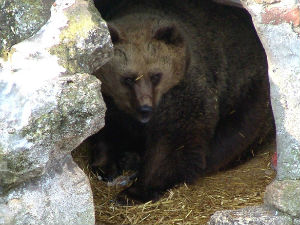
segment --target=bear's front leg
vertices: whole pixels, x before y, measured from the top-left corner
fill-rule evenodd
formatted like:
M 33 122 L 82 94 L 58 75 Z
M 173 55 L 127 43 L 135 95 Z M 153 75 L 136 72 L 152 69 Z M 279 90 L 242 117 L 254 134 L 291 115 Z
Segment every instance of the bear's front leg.
M 135 182 L 128 188 L 127 188 L 121 192 L 117 195 L 116 202 L 121 205 L 133 205 L 145 203 L 149 201 L 153 201 L 154 202 L 158 200 L 161 196 L 163 192 L 162 190 L 157 190 L 146 187 L 141 183 L 143 182 Z
M 174 148 L 170 145 L 163 141 L 157 144 L 156 148 L 150 148 L 146 153 L 143 166 L 138 176 L 137 181 L 118 195 L 116 200 L 118 204 L 127 205 L 138 204 L 158 200 L 163 195 L 165 191 L 175 186 L 176 185 L 184 182 L 189 183 L 193 182 L 205 168 L 206 164 L 205 160 L 206 150 L 208 146 L 203 139 L 202 143 L 198 143 L 195 145 L 178 146 Z
M 105 181 L 111 181 L 116 177 L 119 175 L 119 171 L 118 167 L 117 162 L 118 155 L 116 151 L 114 151 L 114 146 L 107 141 L 106 142 L 105 135 L 105 128 L 99 132 L 91 137 L 89 139 L 89 144 L 91 149 L 90 156 L 90 165 L 93 172 L 96 173 L 101 176 L 101 178 Z
M 100 175 L 104 181 L 112 181 L 120 175 L 121 175 L 123 171 L 136 171 L 139 169 L 143 147 L 143 140 L 138 137 L 132 137 L 121 132 L 106 125 L 105 127 L 96 134 L 89 138 L 90 151 L 90 164 L 92 171 Z

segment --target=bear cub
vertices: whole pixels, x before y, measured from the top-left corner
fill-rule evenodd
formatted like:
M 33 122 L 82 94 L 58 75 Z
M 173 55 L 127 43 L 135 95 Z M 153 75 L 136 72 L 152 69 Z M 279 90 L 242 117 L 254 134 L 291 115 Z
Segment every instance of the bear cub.
M 266 57 L 254 30 L 249 21 L 239 10 L 217 5 L 208 1 L 134 1 L 112 7 L 106 17 L 114 48 L 114 55 L 113 59 L 94 73 L 102 82 L 102 91 L 107 107 L 105 127 L 90 139 L 93 145 L 91 161 L 93 168 L 99 168 L 108 180 L 118 176 L 121 169 L 135 169 L 137 173 L 135 181 L 117 196 L 117 201 L 122 204 L 140 203 L 158 199 L 166 190 L 184 182 L 191 183 L 200 176 L 217 170 L 225 166 L 256 143 L 262 137 L 267 134 L 272 123 L 272 114 L 270 109 Z

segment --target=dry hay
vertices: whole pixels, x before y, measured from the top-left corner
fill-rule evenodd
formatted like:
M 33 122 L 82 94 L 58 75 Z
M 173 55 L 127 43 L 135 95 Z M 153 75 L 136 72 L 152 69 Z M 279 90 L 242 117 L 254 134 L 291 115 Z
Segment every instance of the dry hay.
M 86 150 L 83 145 L 73 153 L 75 160 L 84 171 L 88 174 L 93 191 L 96 214 L 96 224 L 206 224 L 212 214 L 217 210 L 230 209 L 236 209 L 249 206 L 262 204 L 265 188 L 275 177 L 275 172 L 271 169 L 270 164 L 271 155 L 274 150 L 274 145 L 270 145 L 255 155 L 255 157 L 240 165 L 230 169 L 199 179 L 195 185 L 181 185 L 168 191 L 160 200 L 154 203 L 149 202 L 145 204 L 136 206 L 121 206 L 114 204 L 112 200 L 121 189 L 114 187 L 108 187 L 104 182 L 97 179 L 96 175 L 90 172 L 87 165 L 87 159 Z

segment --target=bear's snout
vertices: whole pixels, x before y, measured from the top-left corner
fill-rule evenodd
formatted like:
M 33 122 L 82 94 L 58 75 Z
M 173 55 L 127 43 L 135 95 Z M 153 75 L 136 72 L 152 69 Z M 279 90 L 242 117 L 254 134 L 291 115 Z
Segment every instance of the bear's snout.
M 152 107 L 148 105 L 144 105 L 140 107 L 139 110 L 140 122 L 145 123 L 147 123 L 150 119 L 153 111 L 153 107 Z

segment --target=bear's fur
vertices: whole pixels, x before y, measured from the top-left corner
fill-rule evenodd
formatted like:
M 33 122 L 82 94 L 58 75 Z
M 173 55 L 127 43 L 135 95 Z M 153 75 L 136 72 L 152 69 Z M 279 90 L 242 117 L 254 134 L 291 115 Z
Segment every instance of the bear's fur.
M 95 73 L 102 82 L 102 90 L 107 106 L 106 125 L 92 140 L 94 146 L 92 159 L 94 166 L 99 166 L 109 178 L 116 176 L 125 152 L 136 152 L 136 161 L 140 160 L 136 182 L 119 194 L 118 201 L 126 204 L 128 199 L 134 202 L 144 202 L 157 199 L 166 190 L 179 183 L 192 182 L 200 175 L 218 170 L 226 165 L 256 142 L 269 131 L 272 123 L 272 116 L 270 108 L 266 57 L 248 17 L 243 15 L 239 10 L 217 5 L 208 1 L 181 1 L 136 1 L 113 3 L 111 8 L 107 7 L 104 15 L 107 20 L 114 46 L 114 58 Z

